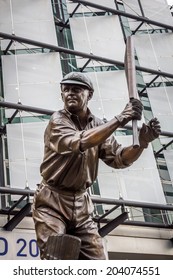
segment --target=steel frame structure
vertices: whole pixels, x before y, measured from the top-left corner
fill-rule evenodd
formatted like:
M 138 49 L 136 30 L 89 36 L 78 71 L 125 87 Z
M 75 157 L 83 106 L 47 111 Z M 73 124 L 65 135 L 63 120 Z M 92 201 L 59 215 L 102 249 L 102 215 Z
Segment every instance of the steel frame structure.
M 122 16 L 127 18 L 134 19 L 137 21 L 144 23 L 151 24 L 156 26 L 161 27 L 164 29 L 170 30 L 173 31 L 173 26 L 156 21 L 150 19 L 144 16 L 143 10 L 141 9 L 142 16 L 139 16 L 124 12 L 117 9 L 115 9 L 101 5 L 91 2 L 90 2 L 83 0 L 70 0 L 71 2 L 76 3 L 83 4 L 81 5 L 87 6 L 98 9 L 102 10 L 106 12 L 109 12 L 116 15 Z M 138 0 L 139 4 L 139 5 L 141 8 L 140 1 Z M 116 0 L 115 2 L 117 2 Z

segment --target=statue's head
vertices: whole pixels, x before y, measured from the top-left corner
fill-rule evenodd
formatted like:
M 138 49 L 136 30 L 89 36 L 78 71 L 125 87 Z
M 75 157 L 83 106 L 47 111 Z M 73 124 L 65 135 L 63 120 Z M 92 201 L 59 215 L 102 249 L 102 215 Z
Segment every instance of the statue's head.
M 61 85 L 64 84 L 73 84 L 86 86 L 93 94 L 94 90 L 93 84 L 91 80 L 86 74 L 79 72 L 71 72 L 67 74 L 66 74 L 60 83 Z

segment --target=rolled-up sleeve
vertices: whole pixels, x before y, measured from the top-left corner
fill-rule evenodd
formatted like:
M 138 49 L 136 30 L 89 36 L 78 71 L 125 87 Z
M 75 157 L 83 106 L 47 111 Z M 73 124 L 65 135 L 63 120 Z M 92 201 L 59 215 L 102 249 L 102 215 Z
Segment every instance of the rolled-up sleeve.
M 116 169 L 125 168 L 131 165 L 131 164 L 128 165 L 123 162 L 122 158 L 122 154 L 124 147 L 116 141 L 115 137 L 112 135 L 100 146 L 99 153 L 99 158 L 109 166 Z
M 52 121 L 51 120 L 48 126 L 48 127 L 45 132 L 45 143 L 49 148 L 55 152 L 60 154 L 79 153 L 80 151 L 80 142 L 83 132 L 84 131 L 79 131 L 70 125 L 70 123 L 59 120 L 58 122 Z

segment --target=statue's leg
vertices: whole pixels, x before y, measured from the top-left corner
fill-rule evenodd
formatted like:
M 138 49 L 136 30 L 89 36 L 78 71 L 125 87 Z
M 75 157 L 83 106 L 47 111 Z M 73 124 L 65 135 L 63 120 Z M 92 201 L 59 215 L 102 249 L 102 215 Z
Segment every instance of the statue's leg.
M 74 215 L 73 216 L 74 206 L 74 197 L 70 195 L 66 195 L 60 194 L 49 189 L 48 187 L 40 185 L 34 197 L 33 210 L 33 219 L 35 224 L 35 228 L 37 239 L 37 243 L 40 250 L 40 255 L 41 259 L 77 259 L 79 254 L 80 246 L 80 239 L 76 238 L 72 236 L 66 235 L 70 223 L 70 228 L 73 223 L 72 219 Z M 52 237 L 49 239 L 50 235 Z
M 41 259 L 45 258 L 44 252 L 45 250 L 48 239 L 50 236 L 59 235 L 61 236 L 62 235 L 66 233 L 66 224 L 56 217 L 52 215 L 51 211 L 47 208 L 44 209 L 37 209 L 33 211 L 33 215 L 35 226 L 36 235 L 37 239 L 37 243 L 40 251 L 40 257 Z
M 79 237 L 81 240 L 81 248 L 80 252 L 79 259 L 84 260 L 86 259 L 91 260 L 102 260 L 106 259 L 106 254 L 105 249 L 103 244 L 103 240 L 101 236 L 99 235 L 98 230 L 97 224 L 93 221 L 91 217 L 87 217 L 89 218 L 81 224 L 80 222 L 80 227 L 77 227 L 75 231 L 75 236 Z
M 42 210 L 40 209 L 35 209 L 33 213 L 34 223 L 35 221 L 35 227 L 37 239 L 37 243 L 40 250 L 40 258 L 43 259 L 56 260 L 54 259 L 74 260 L 78 259 L 79 254 L 80 250 L 80 239 L 71 235 L 66 235 L 66 223 L 61 220 L 54 215 L 53 216 L 52 210 L 47 208 Z

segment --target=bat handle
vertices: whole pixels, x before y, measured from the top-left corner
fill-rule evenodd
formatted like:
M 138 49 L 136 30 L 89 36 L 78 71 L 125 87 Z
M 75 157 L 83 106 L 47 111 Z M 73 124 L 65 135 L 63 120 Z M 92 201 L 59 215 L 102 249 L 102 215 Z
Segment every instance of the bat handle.
M 132 120 L 132 124 L 133 134 L 133 148 L 138 148 L 140 146 L 139 143 L 138 133 L 137 120 Z

